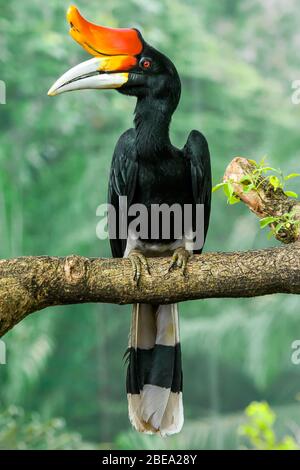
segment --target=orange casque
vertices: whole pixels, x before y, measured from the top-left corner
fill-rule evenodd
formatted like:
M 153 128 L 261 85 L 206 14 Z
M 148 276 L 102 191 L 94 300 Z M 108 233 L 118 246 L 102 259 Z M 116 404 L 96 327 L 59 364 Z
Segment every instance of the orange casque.
M 138 32 L 134 29 L 116 28 L 109 28 L 96 25 L 86 20 L 75 6 L 71 6 L 68 10 L 67 15 L 67 20 L 70 25 L 70 36 L 77 42 L 90 54 L 97 57 L 107 57 L 107 71 L 112 70 L 116 71 L 121 70 L 128 70 L 136 65 L 137 62 L 136 55 L 140 54 L 143 48 L 143 44 Z

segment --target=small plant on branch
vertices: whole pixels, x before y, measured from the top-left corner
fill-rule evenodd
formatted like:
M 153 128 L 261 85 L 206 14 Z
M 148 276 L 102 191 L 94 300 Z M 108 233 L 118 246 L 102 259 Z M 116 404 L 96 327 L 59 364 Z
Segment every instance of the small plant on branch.
M 238 162 L 238 173 L 231 174 L 228 168 L 223 181 L 213 187 L 213 192 L 222 188 L 227 200 L 228 204 L 232 205 L 242 201 L 246 203 L 252 211 L 259 215 L 261 228 L 270 227 L 269 237 L 273 236 L 283 242 L 288 243 L 297 239 L 300 231 L 300 224 L 299 213 L 296 209 L 298 194 L 286 188 L 287 182 L 294 178 L 299 177 L 300 173 L 292 173 L 285 176 L 281 170 L 272 167 L 266 164 L 265 157 L 259 163 L 254 160 L 247 160 L 238 156 L 233 162 Z

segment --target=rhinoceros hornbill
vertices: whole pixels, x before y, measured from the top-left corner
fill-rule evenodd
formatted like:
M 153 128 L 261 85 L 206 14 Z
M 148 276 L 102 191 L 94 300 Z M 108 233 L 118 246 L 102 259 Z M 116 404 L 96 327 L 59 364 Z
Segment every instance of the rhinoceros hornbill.
M 54 95 L 73 90 L 88 89 L 116 89 L 122 94 L 134 96 L 138 99 L 135 110 L 134 127 L 122 134 L 116 146 L 112 161 L 109 183 L 109 202 L 117 213 L 116 221 L 122 220 L 129 229 L 127 235 L 110 239 L 113 257 L 128 257 L 132 264 L 134 282 L 138 285 L 142 269 L 150 275 L 147 256 L 171 256 L 170 269 L 180 268 L 184 274 L 190 252 L 201 252 L 201 248 L 193 249 L 191 234 L 201 229 L 205 238 L 209 223 L 211 192 L 210 156 L 206 140 L 200 132 L 192 130 L 183 149 L 178 149 L 171 144 L 169 133 L 171 118 L 179 102 L 181 91 L 180 78 L 174 65 L 169 58 L 145 42 L 137 29 L 115 29 L 98 26 L 85 20 L 75 7 L 70 7 L 67 14 L 71 36 L 94 57 L 72 68 L 57 80 L 47 94 Z M 179 432 L 183 424 L 181 355 L 179 337 L 178 311 L 176 305 L 135 304 L 133 310 L 128 352 L 127 391 L 130 421 L 138 431 L 165 435 Z M 176 208 L 193 207 L 190 223 L 181 224 L 181 236 L 175 236 L 175 219 L 170 212 L 170 233 L 163 237 L 161 226 L 163 222 L 161 216 L 158 232 L 154 238 L 151 230 L 154 226 L 152 208 L 163 205 Z M 147 208 L 147 237 L 137 224 L 133 232 L 130 228 L 132 219 L 120 203 L 120 196 L 126 196 L 128 207 L 139 204 Z M 196 224 L 197 220 L 195 208 L 198 204 L 205 208 L 201 227 Z

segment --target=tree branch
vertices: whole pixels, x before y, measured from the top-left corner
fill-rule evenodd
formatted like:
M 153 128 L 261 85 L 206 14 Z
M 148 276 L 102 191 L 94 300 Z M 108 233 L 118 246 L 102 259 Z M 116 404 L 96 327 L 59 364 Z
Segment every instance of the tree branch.
M 300 294 L 300 242 L 283 247 L 245 252 L 221 253 L 210 253 L 193 256 L 189 261 L 186 276 L 182 276 L 181 271 L 176 269 L 168 274 L 169 258 L 149 258 L 151 276 L 143 272 L 139 287 L 135 286 L 132 280 L 131 263 L 126 259 L 104 259 L 70 256 L 65 258 L 51 257 L 26 257 L 0 261 L 0 337 L 30 313 L 50 306 L 94 302 L 125 304 L 139 302 L 158 303 L 163 304 L 195 299 L 223 297 L 250 297 L 276 293 Z
M 243 176 L 251 174 L 255 168 L 252 162 L 244 158 L 236 157 L 227 168 L 223 180 L 232 182 L 235 194 L 260 218 L 268 216 L 284 216 L 292 212 L 294 223 L 280 224 L 284 227 L 276 231 L 276 237 L 288 246 L 277 248 L 244 252 L 222 253 L 209 253 L 191 257 L 188 264 L 186 276 L 182 276 L 180 269 L 168 273 L 169 258 L 149 258 L 151 276 L 144 272 L 137 288 L 132 279 L 131 262 L 127 259 L 104 259 L 70 256 L 65 258 L 51 257 L 26 257 L 0 261 L 0 337 L 29 314 L 49 306 L 94 302 L 125 304 L 140 302 L 163 304 L 195 299 L 230 297 L 251 297 L 277 293 L 300 293 L 300 203 L 290 198 L 279 188 L 275 191 L 265 178 L 258 180 L 256 189 L 246 193 L 241 180 Z M 276 230 L 276 223 L 271 227 Z

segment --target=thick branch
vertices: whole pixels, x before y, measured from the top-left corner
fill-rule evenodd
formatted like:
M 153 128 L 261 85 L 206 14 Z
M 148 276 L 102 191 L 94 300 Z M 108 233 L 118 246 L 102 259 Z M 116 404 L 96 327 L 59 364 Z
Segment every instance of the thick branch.
M 156 303 L 164 304 L 188 300 L 218 297 L 249 297 L 277 293 L 300 293 L 300 203 L 286 196 L 279 187 L 276 192 L 265 177 L 258 181 L 255 190 L 245 192 L 241 178 L 252 173 L 255 168 L 252 162 L 244 158 L 237 157 L 228 165 L 223 181 L 231 181 L 236 195 L 260 218 L 268 216 L 283 216 L 287 213 L 292 213 L 295 223 L 286 224 L 276 235 L 279 240 L 290 244 L 285 247 L 239 253 L 210 253 L 199 256 L 193 256 L 189 261 L 186 276 L 183 277 L 180 270 L 168 272 L 170 260 L 166 258 L 149 258 L 151 276 L 143 272 L 139 287 L 132 282 L 131 262 L 126 259 L 91 259 L 75 256 L 65 258 L 49 257 L 27 257 L 0 261 L 0 337 L 29 314 L 49 306 L 94 302 L 100 302 L 124 304 L 139 302 Z
M 169 303 L 188 300 L 218 297 L 249 297 L 277 293 L 300 293 L 300 243 L 298 242 L 284 247 L 254 251 L 235 253 L 209 253 L 192 257 L 189 262 L 186 277 L 182 276 L 179 269 L 168 273 L 169 258 L 155 258 L 149 259 L 151 274 L 143 273 L 139 287 L 135 287 L 132 280 L 131 263 L 126 259 L 96 259 L 71 256 L 66 258 L 50 257 L 26 257 L 0 261 L 0 337 L 30 313 L 49 306 L 93 302 L 100 302 L 124 304 L 137 302 L 160 303 Z

